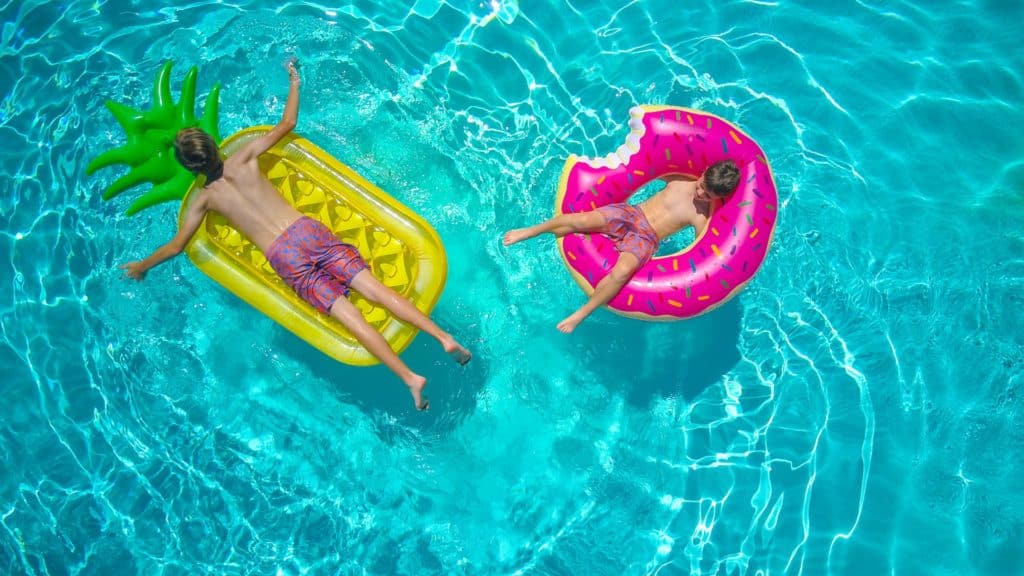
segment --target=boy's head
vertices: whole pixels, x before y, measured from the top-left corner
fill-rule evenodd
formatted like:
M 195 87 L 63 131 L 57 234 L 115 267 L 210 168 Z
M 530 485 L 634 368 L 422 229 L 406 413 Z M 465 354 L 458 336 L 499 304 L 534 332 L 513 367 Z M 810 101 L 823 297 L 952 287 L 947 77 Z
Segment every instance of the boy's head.
M 194 174 L 204 174 L 211 180 L 219 176 L 222 170 L 223 164 L 219 156 L 217 145 L 210 136 L 199 128 L 187 128 L 178 132 L 174 142 L 175 157 L 180 164 Z
M 723 160 L 710 165 L 705 171 L 698 182 L 698 188 L 702 189 L 715 198 L 722 199 L 733 191 L 739 183 L 739 170 L 735 162 L 731 160 Z

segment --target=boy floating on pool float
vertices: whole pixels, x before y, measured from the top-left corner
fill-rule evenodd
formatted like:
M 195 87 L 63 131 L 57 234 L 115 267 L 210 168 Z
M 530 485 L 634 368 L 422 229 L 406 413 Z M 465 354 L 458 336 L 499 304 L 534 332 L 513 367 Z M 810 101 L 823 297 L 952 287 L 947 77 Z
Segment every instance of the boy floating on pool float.
M 667 186 L 655 195 L 638 206 L 622 202 L 606 205 L 590 211 L 563 214 L 531 227 L 509 230 L 504 237 L 504 245 L 508 246 L 547 232 L 559 238 L 568 234 L 583 233 L 599 233 L 608 237 L 614 244 L 619 257 L 611 270 L 595 287 L 588 301 L 575 312 L 561 321 L 556 327 L 563 333 L 569 333 L 596 309 L 608 303 L 656 253 L 661 240 L 692 225 L 699 236 L 708 224 L 712 201 L 723 199 L 733 192 L 739 182 L 740 172 L 733 160 L 721 160 L 709 166 L 697 180 L 684 175 L 666 175 Z
M 215 141 L 205 132 L 195 127 L 179 131 L 174 143 L 175 157 L 192 174 L 206 176 L 206 185 L 188 205 L 183 222 L 174 238 L 142 261 L 131 262 L 122 266 L 128 277 L 141 281 L 148 270 L 183 251 L 202 223 L 208 210 L 220 213 L 264 253 L 275 272 L 300 296 L 318 310 L 339 320 L 365 348 L 399 376 L 410 390 L 418 410 L 425 410 L 430 403 L 421 395 L 427 381 L 409 368 L 347 298 L 350 288 L 385 308 L 399 319 L 433 336 L 458 363 L 465 364 L 471 359 L 471 353 L 408 300 L 375 278 L 355 246 L 341 242 L 322 222 L 302 214 L 286 201 L 261 172 L 257 159 L 293 130 L 297 122 L 299 75 L 293 63 L 289 63 L 290 89 L 282 120 L 268 133 L 221 161 Z

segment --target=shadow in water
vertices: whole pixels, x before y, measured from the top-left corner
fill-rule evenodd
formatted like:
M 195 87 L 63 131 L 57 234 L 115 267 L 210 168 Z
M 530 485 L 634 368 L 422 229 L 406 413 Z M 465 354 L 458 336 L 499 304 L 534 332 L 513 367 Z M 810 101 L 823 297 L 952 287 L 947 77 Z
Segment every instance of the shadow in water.
M 585 361 L 599 363 L 594 368 L 611 391 L 623 394 L 629 403 L 644 409 L 656 398 L 680 397 L 691 403 L 707 388 L 718 381 L 738 363 L 741 357 L 738 348 L 742 309 L 737 297 L 715 310 L 693 319 L 665 323 L 641 321 L 613 315 L 606 311 L 582 324 L 575 333 L 586 345 L 581 352 Z
M 382 364 L 369 367 L 356 367 L 337 362 L 282 327 L 276 325 L 270 344 L 280 354 L 285 355 L 303 365 L 309 372 L 327 380 L 332 392 L 355 404 L 366 414 L 376 416 L 385 414 L 396 419 L 401 424 L 429 430 L 433 433 L 443 433 L 455 427 L 464 416 L 474 411 L 477 394 L 487 376 L 482 358 L 477 352 L 469 364 L 461 367 L 445 353 L 439 344 L 428 335 L 421 332 L 401 355 L 401 359 L 415 372 L 426 378 L 428 382 L 425 394 L 432 404 L 426 413 L 417 412 L 414 407 L 412 397 L 402 381 Z M 464 327 L 460 327 L 460 337 L 465 342 L 479 342 L 480 335 Z M 439 323 L 444 324 L 444 317 L 434 317 Z

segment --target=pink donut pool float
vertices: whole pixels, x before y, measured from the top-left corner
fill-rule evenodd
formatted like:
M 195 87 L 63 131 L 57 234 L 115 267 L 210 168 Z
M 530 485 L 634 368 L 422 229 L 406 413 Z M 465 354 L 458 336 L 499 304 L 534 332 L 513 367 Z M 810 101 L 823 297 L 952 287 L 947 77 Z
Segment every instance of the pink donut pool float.
M 697 177 L 712 163 L 731 158 L 740 169 L 740 181 L 735 191 L 713 207 L 708 223 L 691 245 L 676 253 L 650 259 L 607 306 L 619 314 L 649 320 L 676 320 L 699 316 L 728 301 L 749 282 L 766 258 L 777 220 L 778 195 L 770 166 L 760 146 L 740 129 L 712 113 L 672 106 L 640 106 L 630 109 L 630 134 L 616 152 L 599 158 L 570 156 L 563 169 L 555 204 L 555 214 L 584 212 L 609 204 L 626 201 L 636 191 L 653 180 L 673 173 Z M 609 273 L 619 256 L 611 240 L 600 234 L 570 234 L 559 239 L 559 249 L 574 279 L 587 294 Z

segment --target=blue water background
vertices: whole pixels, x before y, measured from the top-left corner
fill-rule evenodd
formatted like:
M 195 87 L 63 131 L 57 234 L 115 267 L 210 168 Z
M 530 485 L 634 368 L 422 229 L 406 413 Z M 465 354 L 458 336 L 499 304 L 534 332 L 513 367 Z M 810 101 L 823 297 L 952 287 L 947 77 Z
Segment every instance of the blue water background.
M 353 3 L 334 9 L 306 2 L 266 3 L 51 2 L 31 0 L 0 6 L 0 368 L 0 574 L 311 574 L 1024 575 L 1024 313 L 1024 153 L 1019 2 L 763 2 L 597 1 Z M 465 370 L 450 363 L 428 337 L 419 336 L 403 358 L 430 379 L 431 412 L 416 415 L 405 390 L 385 369 L 338 366 L 222 289 L 182 258 L 153 270 L 141 285 L 123 279 L 117 265 L 146 255 L 175 232 L 173 205 L 124 218 L 132 192 L 105 204 L 99 194 L 122 170 L 83 174 L 89 158 L 125 141 L 103 100 L 148 106 L 153 77 L 163 60 L 175 59 L 174 93 L 187 66 L 200 66 L 199 94 L 221 81 L 221 133 L 278 120 L 287 90 L 283 59 L 299 55 L 304 79 L 298 131 L 427 218 L 447 244 L 451 275 L 434 317 L 471 347 L 476 357 Z M 770 258 L 743 294 L 713 314 L 683 323 L 647 324 L 600 311 L 568 337 L 553 326 L 584 301 L 547 238 L 505 250 L 499 241 L 503 230 L 547 218 L 566 155 L 609 153 L 624 140 L 630 105 L 664 103 L 703 108 L 737 123 L 767 150 L 780 188 L 780 220 Z

